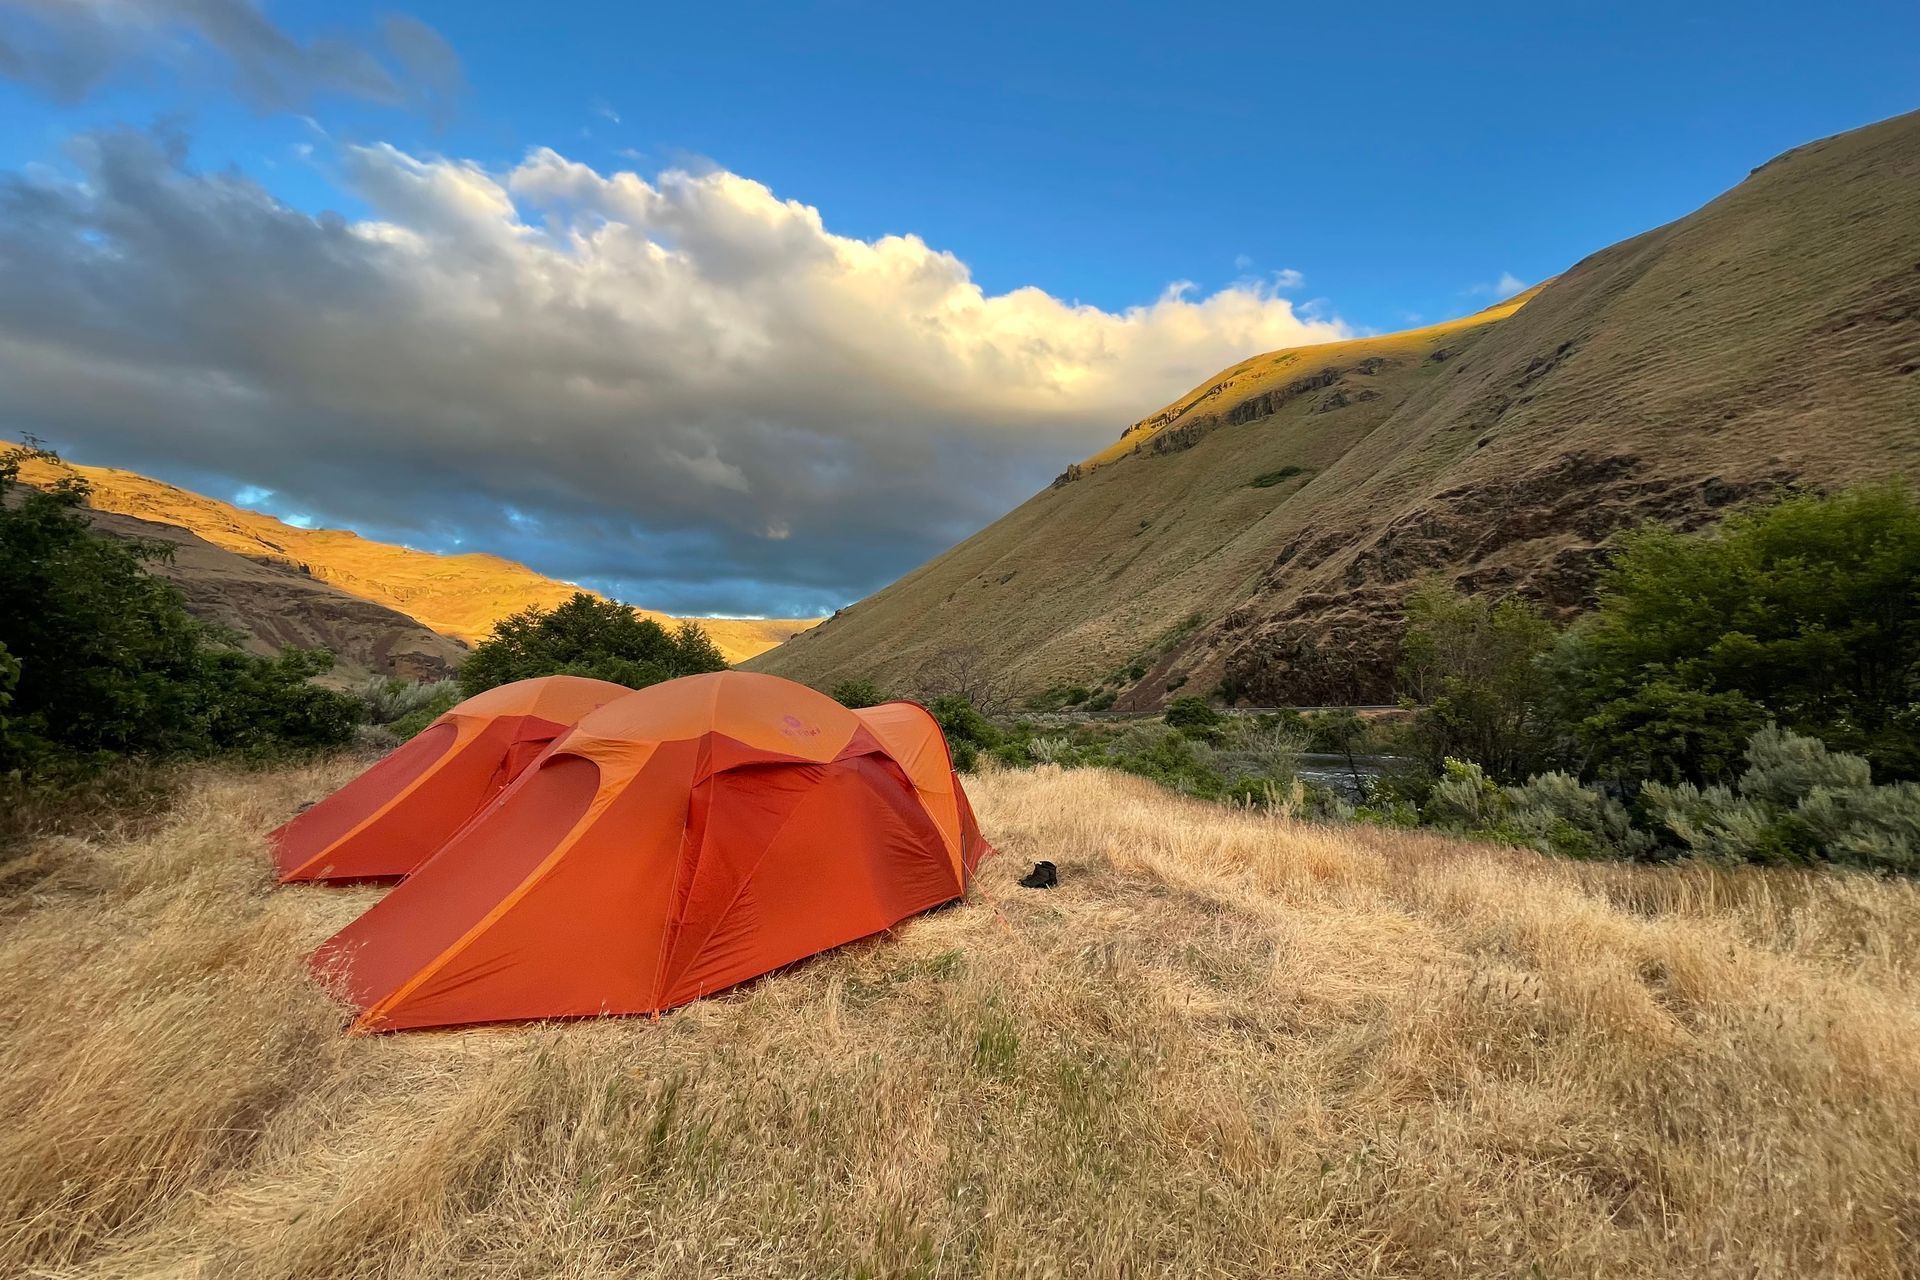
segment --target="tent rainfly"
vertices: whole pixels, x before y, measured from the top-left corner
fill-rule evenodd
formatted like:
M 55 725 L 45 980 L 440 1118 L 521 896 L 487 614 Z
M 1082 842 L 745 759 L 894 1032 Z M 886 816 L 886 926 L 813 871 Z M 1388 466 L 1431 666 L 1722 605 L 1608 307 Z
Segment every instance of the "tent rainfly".
M 937 724 L 923 707 L 898 702 L 852 712 L 813 690 L 777 677 L 730 671 L 669 681 L 608 702 L 555 740 L 496 800 L 375 906 L 319 948 L 312 961 L 358 1007 L 355 1029 L 376 1031 L 512 1020 L 658 1012 L 724 989 L 821 951 L 885 930 L 908 916 L 959 898 L 989 847 L 981 837 Z
M 460 703 L 347 785 L 271 833 L 270 838 L 280 881 L 389 879 L 408 875 L 508 786 L 548 745 L 590 711 L 634 691 L 607 681 L 560 675 L 505 684 Z

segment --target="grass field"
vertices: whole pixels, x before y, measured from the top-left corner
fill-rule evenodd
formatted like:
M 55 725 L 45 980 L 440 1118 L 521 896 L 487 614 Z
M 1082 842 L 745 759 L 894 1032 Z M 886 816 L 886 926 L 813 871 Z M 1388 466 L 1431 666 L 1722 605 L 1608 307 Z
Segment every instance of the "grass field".
M 48 1276 L 1353 1276 L 1893 1276 L 1920 1270 L 1920 888 L 1862 878 L 1576 864 L 1414 833 L 1320 828 L 1180 801 L 1135 778 L 1044 769 L 972 782 L 984 829 L 1001 846 L 966 905 L 663 1018 L 350 1039 L 337 1006 L 304 979 L 303 953 L 373 898 L 372 890 L 270 889 L 261 832 L 352 770 L 341 763 L 269 775 L 204 773 L 165 819 L 142 828 L 39 840 L 0 874 L 0 1274 Z M 1039 856 L 1060 864 L 1060 888 L 1026 892 L 1014 880 Z

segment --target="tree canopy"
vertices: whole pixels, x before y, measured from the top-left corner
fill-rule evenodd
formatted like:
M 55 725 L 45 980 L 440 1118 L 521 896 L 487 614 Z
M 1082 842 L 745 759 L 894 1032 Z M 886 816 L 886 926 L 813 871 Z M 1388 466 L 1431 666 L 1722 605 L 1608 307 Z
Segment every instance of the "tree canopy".
M 550 611 L 534 606 L 503 619 L 462 664 L 457 679 L 467 697 L 515 680 L 555 674 L 571 674 L 607 680 L 636 689 L 680 676 L 725 670 L 728 664 L 703 628 L 693 621 L 683 621 L 670 630 L 628 606 L 579 592 Z
M 1714 531 L 1688 535 L 1653 527 L 1628 535 L 1601 582 L 1599 607 L 1568 633 L 1555 664 L 1555 680 L 1574 709 L 1577 736 L 1604 772 L 1704 784 L 1723 775 L 1737 762 L 1752 732 L 1769 721 L 1868 759 L 1883 777 L 1920 778 L 1920 504 L 1903 488 L 1873 485 L 1827 497 L 1804 496 L 1734 514 Z
M 1425 585 L 1409 597 L 1401 680 L 1411 699 L 1426 705 L 1419 719 L 1418 747 L 1434 771 L 1449 757 L 1475 761 L 1501 781 L 1519 781 L 1548 761 L 1558 736 L 1550 705 L 1551 680 L 1539 661 L 1555 642 L 1556 630 L 1533 606 L 1515 598 L 1497 602 L 1459 595 L 1441 583 Z

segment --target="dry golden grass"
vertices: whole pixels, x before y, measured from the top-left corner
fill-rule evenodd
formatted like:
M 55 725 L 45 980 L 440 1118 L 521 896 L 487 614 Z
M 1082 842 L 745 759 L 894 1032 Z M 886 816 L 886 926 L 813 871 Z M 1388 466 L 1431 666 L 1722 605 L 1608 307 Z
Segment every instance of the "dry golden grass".
M 261 831 L 351 770 L 345 763 L 267 776 L 206 773 L 158 828 L 120 838 L 43 840 L 10 870 L 0 933 L 0 1273 L 54 1276 L 1270 1276 L 1891 1276 L 1920 1270 L 1920 889 L 1870 879 L 1581 865 L 1411 833 L 1319 828 L 1176 800 L 1135 778 L 1045 769 L 976 780 L 982 824 L 1002 848 L 965 905 L 664 1018 L 349 1039 L 337 1008 L 303 977 L 303 952 L 371 899 L 373 890 L 269 889 Z M 1039 856 L 1062 868 L 1056 892 L 1021 891 L 1013 882 Z

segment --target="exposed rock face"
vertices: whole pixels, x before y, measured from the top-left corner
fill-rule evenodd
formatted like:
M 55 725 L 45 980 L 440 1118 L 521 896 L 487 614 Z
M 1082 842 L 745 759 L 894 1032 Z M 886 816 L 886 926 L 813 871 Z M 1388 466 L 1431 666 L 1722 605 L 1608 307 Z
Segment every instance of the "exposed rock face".
M 335 683 L 350 684 L 371 674 L 429 680 L 450 676 L 468 651 L 465 645 L 427 629 L 405 615 L 351 595 L 314 578 L 292 564 L 236 555 L 176 526 L 95 510 L 87 513 L 96 530 L 113 536 L 164 542 L 172 548 L 172 559 L 149 562 L 152 571 L 176 584 L 194 616 L 240 633 L 248 650 L 268 657 L 288 646 L 329 649 L 336 655 Z
M 1255 603 L 1230 613 L 1215 630 L 1222 672 L 1251 701 L 1379 703 L 1392 700 L 1406 589 L 1430 576 L 1444 577 L 1468 593 L 1523 597 L 1562 619 L 1592 604 L 1592 589 L 1612 534 L 1652 522 L 1687 531 L 1712 523 L 1738 502 L 1792 491 L 1799 475 L 1784 466 L 1743 479 L 1646 477 L 1646 464 L 1634 455 L 1563 454 L 1522 475 L 1447 490 L 1397 518 L 1356 549 L 1327 538 L 1285 546 L 1255 592 Z M 1336 590 L 1285 596 L 1290 577 L 1345 551 Z M 1280 601 L 1272 614 L 1254 621 L 1262 590 Z
M 1146 419 L 1000 522 L 754 666 L 820 684 L 855 675 L 896 683 L 936 644 L 976 644 L 1003 666 L 1020 692 L 1061 684 L 1101 685 L 1126 709 L 1225 684 L 1252 703 L 1376 702 L 1390 696 L 1408 590 L 1427 576 L 1490 595 L 1520 594 L 1563 616 L 1588 604 L 1612 534 L 1647 521 L 1695 529 L 1739 503 L 1790 489 L 1820 490 L 1898 475 L 1920 480 L 1920 114 L 1797 148 L 1695 214 L 1595 254 L 1513 302 L 1431 329 L 1253 356 Z M 1198 613 L 1203 623 L 1166 640 L 1170 624 Z

